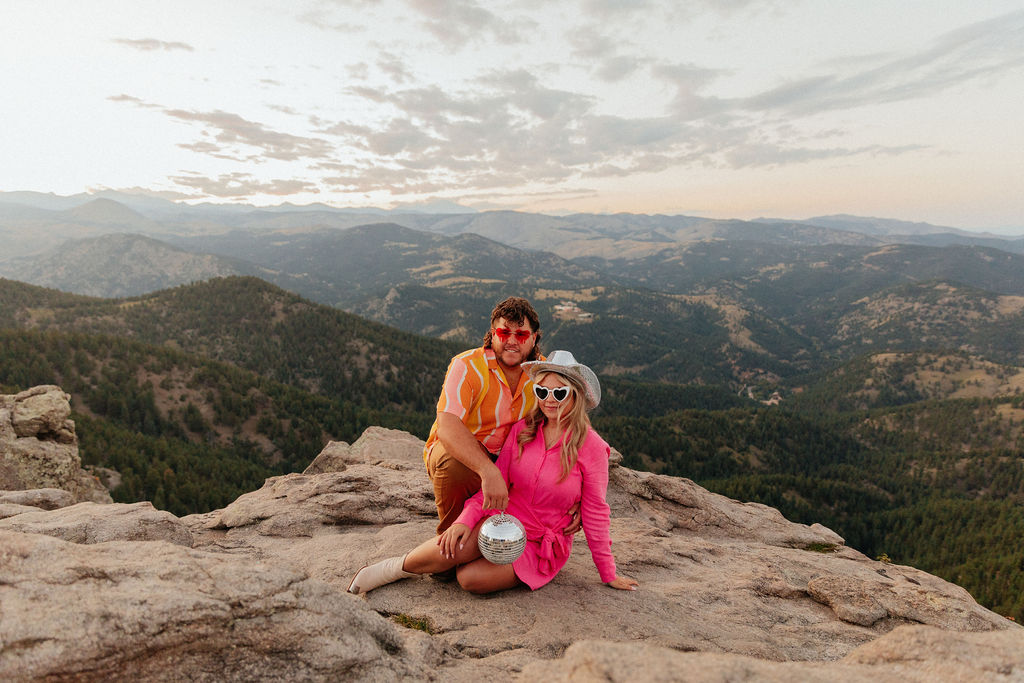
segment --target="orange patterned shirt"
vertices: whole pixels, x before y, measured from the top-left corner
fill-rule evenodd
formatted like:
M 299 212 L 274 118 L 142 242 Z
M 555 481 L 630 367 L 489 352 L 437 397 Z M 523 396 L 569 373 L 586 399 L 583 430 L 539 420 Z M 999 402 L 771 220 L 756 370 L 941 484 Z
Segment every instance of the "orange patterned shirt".
M 451 360 L 437 406 L 437 413 L 447 412 L 458 416 L 480 443 L 492 453 L 498 452 L 513 425 L 528 414 L 535 407 L 536 399 L 531 388 L 532 382 L 524 370 L 515 389 L 509 387 L 493 350 L 480 347 L 461 353 Z M 424 460 L 438 439 L 436 420 L 430 431 L 424 450 Z

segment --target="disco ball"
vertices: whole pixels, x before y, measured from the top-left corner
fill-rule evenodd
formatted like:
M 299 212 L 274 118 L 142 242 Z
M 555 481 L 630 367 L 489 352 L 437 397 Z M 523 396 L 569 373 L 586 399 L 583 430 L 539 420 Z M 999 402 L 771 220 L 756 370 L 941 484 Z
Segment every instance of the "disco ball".
M 499 565 L 510 564 L 520 557 L 526 547 L 526 534 L 524 526 L 516 517 L 503 512 L 491 517 L 482 524 L 478 536 L 478 546 L 484 558 L 493 563 Z

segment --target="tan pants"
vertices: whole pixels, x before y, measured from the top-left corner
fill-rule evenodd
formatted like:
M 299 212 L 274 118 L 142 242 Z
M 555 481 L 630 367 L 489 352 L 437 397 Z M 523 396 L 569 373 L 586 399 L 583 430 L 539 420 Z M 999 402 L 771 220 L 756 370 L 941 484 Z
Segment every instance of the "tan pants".
M 441 442 L 437 441 L 432 446 L 426 460 L 426 468 L 433 485 L 439 522 L 437 526 L 438 535 L 451 526 L 462 512 L 466 500 L 480 490 L 481 482 L 479 476 L 459 461 L 448 454 Z M 481 444 L 481 450 L 487 451 Z M 493 460 L 494 456 L 487 454 Z

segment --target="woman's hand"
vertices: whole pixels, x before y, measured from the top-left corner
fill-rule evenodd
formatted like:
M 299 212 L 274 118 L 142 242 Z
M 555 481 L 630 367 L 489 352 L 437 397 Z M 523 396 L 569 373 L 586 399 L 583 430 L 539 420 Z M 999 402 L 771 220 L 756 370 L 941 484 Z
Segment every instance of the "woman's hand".
M 437 543 L 440 547 L 440 552 L 443 557 L 450 559 L 454 559 L 457 550 L 461 550 L 467 537 L 470 535 L 470 529 L 467 525 L 460 523 L 454 523 L 437 537 Z
M 616 578 L 605 585 L 621 590 L 637 590 L 639 585 L 637 581 L 631 578 L 615 576 Z

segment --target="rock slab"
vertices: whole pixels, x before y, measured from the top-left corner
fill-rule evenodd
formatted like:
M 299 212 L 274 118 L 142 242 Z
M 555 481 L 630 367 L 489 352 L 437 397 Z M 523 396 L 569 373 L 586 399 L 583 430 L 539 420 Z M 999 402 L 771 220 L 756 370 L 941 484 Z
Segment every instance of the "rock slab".
M 82 469 L 74 423 L 70 418 L 70 396 L 54 385 L 36 386 L 15 395 L 0 395 L 0 491 L 54 488 L 69 491 L 77 502 L 112 503 L 109 493 L 96 478 Z
M 360 597 L 344 592 L 360 565 L 402 553 L 432 535 L 436 520 L 418 438 L 374 427 L 352 444 L 330 444 L 306 473 L 277 477 L 223 509 L 176 520 L 147 506 L 80 505 L 23 511 L 0 522 L 0 680 L 481 680 L 710 680 L 825 681 L 1024 680 L 1024 629 L 981 607 L 963 589 L 914 568 L 877 562 L 844 545 L 841 538 L 823 526 L 793 524 L 773 509 L 712 494 L 688 480 L 612 467 L 609 486 L 613 547 L 620 573 L 640 580 L 638 592 L 615 591 L 601 584 L 581 533 L 567 567 L 542 590 L 515 589 L 483 598 L 465 593 L 456 584 L 423 577 L 396 582 Z M 146 520 L 158 520 L 169 540 L 136 540 Z
M 419 641 L 342 593 L 291 568 L 254 563 L 249 558 L 198 551 L 163 542 L 113 542 L 84 546 L 45 536 L 0 530 L 0 680 L 21 681 L 45 680 L 250 681 L 310 680 L 384 680 L 429 678 L 431 643 Z

